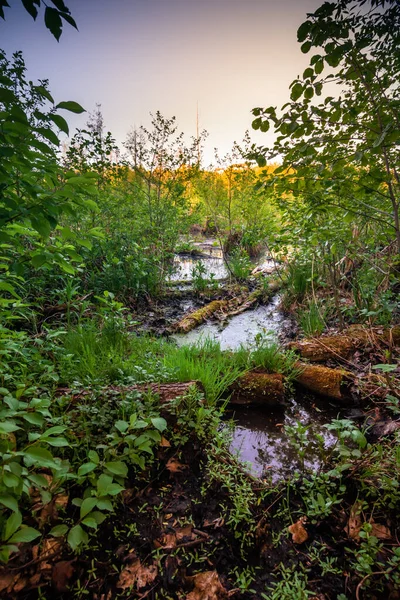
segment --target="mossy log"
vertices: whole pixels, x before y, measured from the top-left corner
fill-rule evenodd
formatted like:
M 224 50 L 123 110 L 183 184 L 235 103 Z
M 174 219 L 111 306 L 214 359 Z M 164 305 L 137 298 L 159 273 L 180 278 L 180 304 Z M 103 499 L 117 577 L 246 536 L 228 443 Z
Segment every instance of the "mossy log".
M 174 333 L 187 333 L 203 323 L 208 319 L 212 317 L 223 319 L 235 314 L 242 312 L 248 309 L 256 303 L 260 296 L 260 291 L 256 290 L 247 296 L 240 296 L 229 299 L 219 300 L 215 300 L 201 308 L 185 316 L 177 323 L 170 328 Z
M 319 365 L 312 365 L 299 362 L 295 365 L 299 372 L 296 378 L 296 383 L 307 390 L 324 397 L 340 402 L 345 402 L 351 398 L 350 387 L 354 382 L 354 376 L 350 373 L 342 369 L 334 369 Z
M 357 325 L 348 328 L 347 330 L 340 334 L 329 336 L 323 336 L 319 338 L 312 338 L 291 343 L 286 346 L 298 352 L 302 358 L 305 358 L 313 362 L 322 362 L 332 358 L 347 359 L 357 348 L 369 345 L 374 346 L 381 344 L 400 345 L 400 326 L 396 326 L 392 328 L 367 328 Z
M 231 387 L 232 394 L 230 400 L 232 404 L 245 406 L 250 405 L 254 406 L 257 405 L 273 408 L 282 405 L 284 400 L 284 393 L 283 378 L 281 374 L 271 374 L 251 371 L 238 378 Z

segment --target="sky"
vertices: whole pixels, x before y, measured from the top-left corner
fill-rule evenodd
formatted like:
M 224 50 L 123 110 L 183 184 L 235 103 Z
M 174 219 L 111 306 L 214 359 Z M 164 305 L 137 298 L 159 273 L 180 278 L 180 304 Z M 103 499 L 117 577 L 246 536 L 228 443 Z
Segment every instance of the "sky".
M 183 131 L 188 137 L 196 135 L 196 115 L 198 110 L 199 128 L 209 131 L 202 160 L 205 166 L 212 162 L 215 146 L 221 156 L 230 151 L 235 140 L 240 142 L 247 128 L 251 130 L 251 109 L 257 106 L 282 106 L 289 98 L 289 84 L 307 67 L 309 58 L 301 53 L 295 34 L 308 12 L 313 12 L 323 0 L 64 0 L 78 25 L 79 31 L 65 24 L 59 43 L 45 27 L 42 10 L 35 23 L 23 7 L 20 0 L 8 0 L 10 8 L 4 8 L 6 20 L 0 20 L 0 46 L 10 58 L 13 51 L 22 50 L 28 69 L 29 80 L 49 79 L 51 92 L 56 101 L 76 100 L 90 113 L 100 103 L 106 127 L 121 145 L 131 128 L 150 125 L 150 113 L 158 110 L 166 117 L 176 116 L 179 131 Z M 272 144 L 273 133 L 252 132 L 253 141 L 263 145 Z M 67 112 L 70 128 L 84 127 L 88 114 L 77 116 Z

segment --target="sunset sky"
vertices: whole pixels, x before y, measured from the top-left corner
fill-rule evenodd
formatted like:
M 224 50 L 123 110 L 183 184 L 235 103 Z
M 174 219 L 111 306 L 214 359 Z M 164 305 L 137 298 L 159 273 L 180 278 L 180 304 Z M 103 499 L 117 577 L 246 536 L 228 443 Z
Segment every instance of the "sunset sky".
M 79 27 L 79 32 L 65 24 L 59 44 L 45 28 L 42 13 L 35 23 L 18 0 L 9 0 L 10 9 L 5 8 L 6 22 L 0 21 L 0 46 L 9 56 L 16 50 L 22 50 L 28 67 L 29 79 L 50 79 L 50 89 L 56 101 L 74 100 L 82 104 L 89 112 L 94 110 L 96 102 L 101 104 L 106 126 L 121 145 L 131 127 L 150 124 L 149 113 L 159 110 L 166 117 L 176 116 L 179 128 L 189 136 L 196 134 L 196 107 L 198 103 L 200 128 L 209 132 L 204 159 L 206 166 L 212 159 L 214 146 L 223 154 L 230 150 L 234 140 L 240 141 L 246 129 L 251 129 L 251 109 L 256 106 L 281 105 L 288 101 L 288 85 L 308 65 L 308 57 L 303 55 L 296 40 L 296 31 L 307 15 L 321 4 L 320 0 L 65 0 Z M 68 115 L 70 126 L 83 127 L 88 115 Z M 271 141 L 272 135 L 253 132 L 254 141 L 265 144 Z

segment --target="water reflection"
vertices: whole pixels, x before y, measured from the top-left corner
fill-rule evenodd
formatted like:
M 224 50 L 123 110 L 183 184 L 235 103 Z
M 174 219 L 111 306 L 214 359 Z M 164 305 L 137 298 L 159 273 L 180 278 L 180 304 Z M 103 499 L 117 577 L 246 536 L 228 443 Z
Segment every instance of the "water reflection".
M 251 346 L 254 342 L 255 336 L 260 333 L 274 341 L 276 338 L 285 319 L 281 312 L 277 310 L 281 297 L 277 294 L 267 306 L 259 306 L 253 309 L 232 317 L 229 321 L 221 323 L 213 322 L 204 324 L 186 334 L 177 334 L 173 336 L 178 345 L 190 345 L 205 339 L 210 338 L 219 341 L 222 349 L 227 350 L 237 349 L 240 345 Z
M 233 417 L 235 424 L 231 446 L 232 453 L 237 454 L 242 461 L 250 463 L 252 472 L 258 476 L 271 477 L 273 483 L 288 478 L 297 470 L 301 469 L 303 465 L 298 452 L 291 443 L 291 438 L 285 430 L 285 426 L 296 426 L 297 422 L 308 426 L 304 468 L 315 471 L 321 466 L 327 451 L 335 445 L 336 437 L 323 426 L 337 416 L 337 408 L 332 406 L 326 401 L 318 401 L 303 396 L 290 399 L 284 410 L 266 411 L 248 408 L 228 412 L 226 417 Z

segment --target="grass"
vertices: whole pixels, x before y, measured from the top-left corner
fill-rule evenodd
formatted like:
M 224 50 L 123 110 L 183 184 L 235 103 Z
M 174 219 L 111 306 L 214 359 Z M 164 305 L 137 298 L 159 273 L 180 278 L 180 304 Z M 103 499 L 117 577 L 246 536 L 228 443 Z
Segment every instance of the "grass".
M 307 336 L 320 335 L 326 327 L 325 317 L 327 312 L 325 308 L 321 307 L 318 303 L 314 301 L 310 301 L 308 307 L 300 311 L 299 312 L 299 322 L 300 326 L 304 332 Z
M 208 403 L 215 404 L 239 376 L 253 368 L 261 368 L 272 373 L 282 373 L 290 382 L 295 373 L 295 356 L 290 352 L 282 352 L 277 345 L 261 337 L 257 338 L 255 347 L 250 350 L 242 346 L 237 351 L 223 351 L 217 341 L 207 339 L 195 345 L 178 347 L 167 340 L 145 336 L 139 336 L 125 331 L 120 325 L 110 322 L 100 329 L 96 322 L 89 322 L 68 331 L 63 339 L 63 353 L 60 352 L 59 365 L 62 382 L 69 385 L 76 381 L 86 384 L 106 384 L 113 383 L 130 384 L 150 382 L 184 382 L 196 379 L 202 383 Z

